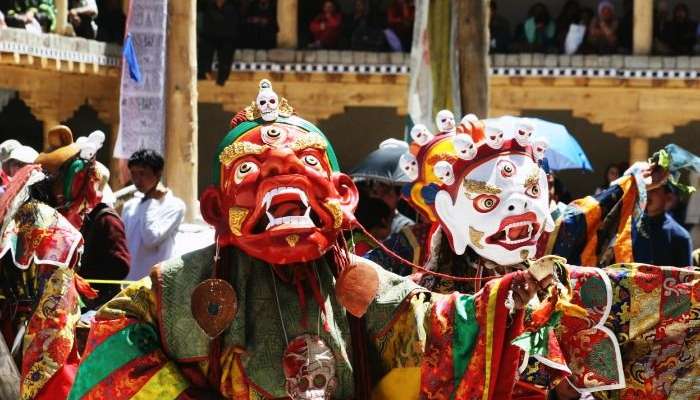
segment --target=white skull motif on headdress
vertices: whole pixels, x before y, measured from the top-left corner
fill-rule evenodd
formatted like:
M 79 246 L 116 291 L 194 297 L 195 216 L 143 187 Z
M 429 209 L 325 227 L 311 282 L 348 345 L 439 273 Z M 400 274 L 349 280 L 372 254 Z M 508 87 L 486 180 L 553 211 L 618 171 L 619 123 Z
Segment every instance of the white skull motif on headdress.
M 290 341 L 283 355 L 283 367 L 286 380 L 286 390 L 291 399 L 298 400 L 324 400 L 331 399 L 337 384 L 335 358 L 331 349 L 317 336 L 305 334 Z
M 279 114 L 279 99 L 276 93 L 272 89 L 272 85 L 270 81 L 264 78 L 259 85 L 259 92 L 256 99 L 256 105 L 260 112 L 263 120 L 270 122 L 275 121 Z

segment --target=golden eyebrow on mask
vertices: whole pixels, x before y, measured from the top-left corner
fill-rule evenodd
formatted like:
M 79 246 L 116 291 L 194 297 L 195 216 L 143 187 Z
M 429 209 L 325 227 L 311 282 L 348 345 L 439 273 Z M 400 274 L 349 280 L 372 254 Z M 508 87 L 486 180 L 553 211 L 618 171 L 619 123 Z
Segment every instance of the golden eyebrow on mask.
M 319 135 L 314 133 L 303 135 L 294 140 L 290 147 L 292 150 L 297 151 L 302 150 L 308 148 L 313 148 L 321 150 L 326 150 L 327 146 L 327 143 L 325 139 Z
M 463 186 L 465 190 L 469 193 L 476 194 L 491 194 L 493 195 L 501 193 L 501 189 L 493 185 L 491 185 L 483 181 L 468 179 L 463 180 Z
M 533 169 L 530 174 L 526 179 L 522 185 L 526 188 L 538 185 L 539 181 L 539 168 L 533 168 Z

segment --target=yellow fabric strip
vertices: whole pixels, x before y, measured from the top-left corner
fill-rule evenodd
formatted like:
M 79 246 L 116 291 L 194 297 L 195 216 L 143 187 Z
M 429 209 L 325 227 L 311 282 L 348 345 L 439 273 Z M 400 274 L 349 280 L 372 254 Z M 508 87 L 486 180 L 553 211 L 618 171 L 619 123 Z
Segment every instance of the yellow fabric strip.
M 614 247 L 615 263 L 628 263 L 633 262 L 632 231 L 632 216 L 638 194 L 635 182 L 631 178 L 621 182 L 620 186 L 623 190 L 622 208 L 618 232 Z
M 586 221 L 587 237 L 588 240 L 580 256 L 581 265 L 594 267 L 598 265 L 597 244 L 598 246 L 597 236 L 597 232 L 602 216 L 602 211 L 597 200 L 591 196 L 586 197 L 575 201 L 574 204 L 583 212 Z
M 487 313 L 486 339 L 485 358 L 484 392 L 482 398 L 484 400 L 489 400 L 491 371 L 491 361 L 493 350 L 493 332 L 495 321 L 495 309 L 499 290 L 500 280 L 494 282 L 494 284 L 490 291 L 488 300 Z
M 183 376 L 182 376 L 173 362 L 169 361 L 153 376 L 146 383 L 138 393 L 132 397 L 132 400 L 150 400 L 154 399 L 163 400 L 176 399 L 183 391 L 187 389 L 189 385 Z
M 395 399 L 408 400 L 418 400 L 420 392 L 421 371 L 420 367 L 409 367 L 407 368 L 394 368 L 380 380 L 373 390 L 372 396 L 372 400 L 391 400 Z

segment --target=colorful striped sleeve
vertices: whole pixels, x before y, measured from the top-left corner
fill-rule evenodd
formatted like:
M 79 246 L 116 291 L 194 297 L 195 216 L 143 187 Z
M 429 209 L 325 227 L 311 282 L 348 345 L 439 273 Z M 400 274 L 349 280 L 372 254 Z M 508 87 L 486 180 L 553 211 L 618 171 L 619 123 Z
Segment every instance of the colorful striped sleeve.
M 155 301 L 151 286 L 151 278 L 145 278 L 126 289 L 102 308 L 99 312 L 89 334 L 85 352 L 69 397 L 70 400 L 85 399 L 151 399 L 156 398 L 160 400 L 177 399 L 185 394 L 189 384 L 173 361 L 169 360 L 162 349 L 155 319 Z
M 446 295 L 417 291 L 408 296 L 384 329 L 373 337 L 384 365 L 388 370 L 375 389 L 373 398 L 378 399 L 402 398 L 502 399 L 507 397 L 514 387 L 521 350 L 510 343 L 523 331 L 522 312 L 518 311 L 513 315 L 504 307 L 513 275 L 507 275 L 499 279 L 491 281 L 476 295 L 456 294 Z
M 639 216 L 640 202 L 639 189 L 634 176 L 626 176 L 607 189 L 595 196 L 589 196 L 573 201 L 556 220 L 555 240 L 551 241 L 546 253 L 559 255 L 566 258 L 570 264 L 588 266 L 602 266 L 617 262 L 630 262 L 634 259 L 632 242 Z

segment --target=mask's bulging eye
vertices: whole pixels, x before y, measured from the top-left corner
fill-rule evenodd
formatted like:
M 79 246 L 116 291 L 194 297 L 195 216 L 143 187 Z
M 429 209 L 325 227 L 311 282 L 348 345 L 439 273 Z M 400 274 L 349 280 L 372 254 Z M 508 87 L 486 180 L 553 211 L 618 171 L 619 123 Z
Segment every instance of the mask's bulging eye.
M 303 162 L 307 165 L 315 168 L 319 166 L 320 162 L 317 157 L 316 157 L 312 155 L 307 155 L 303 157 Z
M 258 172 L 259 168 L 256 163 L 250 162 L 242 162 L 236 169 L 234 177 L 234 181 L 236 184 L 240 184 L 244 178 L 254 173 Z
M 500 172 L 503 177 L 511 177 L 515 175 L 516 169 L 515 165 L 510 161 L 508 160 L 501 160 L 498 164 L 498 168 Z
M 474 199 L 473 203 L 475 209 L 479 212 L 484 213 L 492 211 L 495 207 L 499 204 L 500 200 L 497 196 L 491 195 L 480 195 Z
M 525 193 L 530 197 L 535 198 L 539 198 L 541 191 L 538 185 L 531 185 L 526 189 Z

